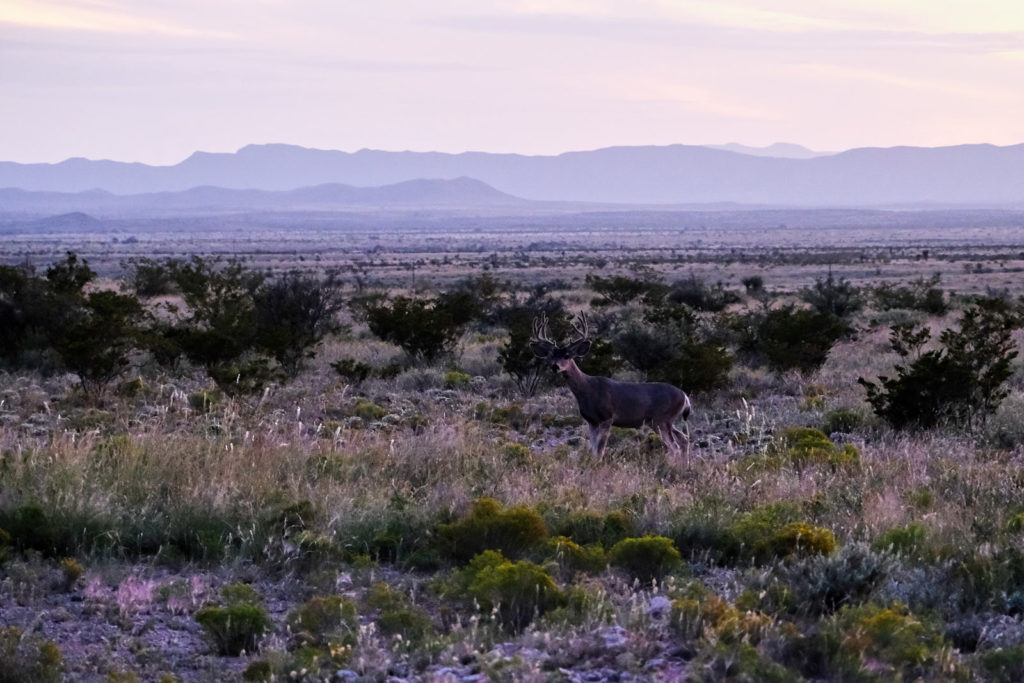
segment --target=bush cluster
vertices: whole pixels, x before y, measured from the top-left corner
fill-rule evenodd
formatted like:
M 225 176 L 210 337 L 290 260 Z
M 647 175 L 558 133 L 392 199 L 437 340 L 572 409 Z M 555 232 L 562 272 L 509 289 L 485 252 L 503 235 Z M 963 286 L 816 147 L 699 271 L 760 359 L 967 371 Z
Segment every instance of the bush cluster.
M 1000 299 L 979 299 L 962 314 L 958 327 L 945 329 L 939 337 L 940 348 L 924 350 L 932 335 L 928 329 L 908 324 L 893 326 L 890 338 L 891 346 L 905 361 L 897 365 L 895 377 L 880 376 L 876 383 L 859 377 L 858 382 L 865 388 L 868 401 L 876 414 L 896 428 L 927 428 L 945 424 L 969 428 L 993 414 L 1008 393 L 1005 383 L 1012 374 L 1011 361 L 1019 354 L 1011 333 L 1023 324 L 1019 313 Z

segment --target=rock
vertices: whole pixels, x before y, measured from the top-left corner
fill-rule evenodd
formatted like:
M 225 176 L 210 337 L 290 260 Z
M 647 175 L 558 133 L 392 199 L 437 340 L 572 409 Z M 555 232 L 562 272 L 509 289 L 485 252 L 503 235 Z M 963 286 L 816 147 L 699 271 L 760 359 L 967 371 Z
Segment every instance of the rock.
M 667 612 L 671 607 L 671 601 L 665 596 L 658 595 L 653 597 L 648 605 L 647 612 L 648 615 L 661 615 Z

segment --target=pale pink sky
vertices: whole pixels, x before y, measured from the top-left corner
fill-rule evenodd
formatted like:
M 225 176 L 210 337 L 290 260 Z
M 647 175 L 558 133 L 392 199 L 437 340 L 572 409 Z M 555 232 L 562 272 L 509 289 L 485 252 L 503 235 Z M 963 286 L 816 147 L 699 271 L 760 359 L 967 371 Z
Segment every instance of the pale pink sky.
M 74 156 L 165 164 L 178 162 L 195 150 L 232 151 L 248 143 L 283 142 L 318 148 L 511 152 L 546 154 L 616 145 L 742 143 L 759 147 L 783 140 L 825 151 L 870 146 L 1024 143 L 1024 2 L 947 0 L 655 0 L 623 2 L 612 0 L 405 0 L 0 0 L 0 160 L 51 162 Z

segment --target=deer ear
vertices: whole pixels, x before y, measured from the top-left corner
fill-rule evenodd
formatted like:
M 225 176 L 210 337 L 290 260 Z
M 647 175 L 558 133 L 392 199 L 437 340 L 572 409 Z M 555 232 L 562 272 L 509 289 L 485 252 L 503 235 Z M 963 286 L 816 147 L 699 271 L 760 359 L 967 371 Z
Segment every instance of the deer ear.
M 544 359 L 549 358 L 552 354 L 556 346 L 550 342 L 540 341 L 534 341 L 530 343 L 530 347 L 536 357 Z
M 592 343 L 590 339 L 582 339 L 571 344 L 567 349 L 568 354 L 572 357 L 577 358 L 581 358 L 587 355 L 591 349 Z

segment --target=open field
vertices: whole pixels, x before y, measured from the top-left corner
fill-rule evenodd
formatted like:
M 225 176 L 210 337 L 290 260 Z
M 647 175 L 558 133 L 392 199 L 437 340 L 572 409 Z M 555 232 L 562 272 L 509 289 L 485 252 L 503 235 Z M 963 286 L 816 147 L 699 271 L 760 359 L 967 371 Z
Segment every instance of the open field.
M 258 271 L 340 272 L 347 301 L 370 292 L 432 296 L 485 273 L 501 283 L 500 305 L 523 303 L 538 284 L 569 311 L 587 309 L 610 336 L 647 321 L 644 303 L 597 305 L 586 275 L 699 280 L 737 293 L 725 311 L 741 315 L 788 303 L 830 272 L 861 289 L 939 275 L 949 311 L 880 310 L 870 297 L 818 370 L 778 370 L 738 354 L 723 386 L 694 394 L 692 458 L 674 461 L 651 429 L 616 430 L 603 458 L 592 455 L 575 401 L 557 377 L 524 396 L 498 361 L 510 331 L 495 319 L 469 323 L 452 352 L 423 361 L 376 337 L 356 307 L 341 311 L 342 331 L 327 338 L 295 380 L 233 397 L 217 389 L 199 364 L 168 372 L 137 351 L 129 370 L 97 398 L 84 396 L 68 372 L 16 371 L 0 373 L 0 526 L 12 536 L 0 549 L 0 670 L 29 672 L 37 680 L 482 680 L 1019 680 L 1024 674 L 1024 373 L 1020 357 L 1012 360 L 1007 396 L 991 416 L 972 425 L 898 431 L 874 414 L 857 379 L 891 375 L 900 358 L 889 345 L 889 323 L 918 322 L 936 331 L 957 326 L 972 294 L 1024 295 L 1024 242 L 1017 216 L 943 216 L 932 229 L 925 213 L 845 216 L 822 212 L 738 214 L 615 217 L 454 220 L 442 231 L 412 218 L 291 230 L 282 225 L 183 232 L 162 226 L 116 234 L 6 234 L 0 262 L 48 265 L 74 250 L 98 272 L 97 290 L 120 286 L 122 261 L 138 257 L 237 256 Z M 200 624 L 202 610 L 241 607 L 269 619 L 241 655 L 217 652 L 220 641 Z M 352 380 L 331 368 L 342 357 L 380 369 L 397 362 L 395 376 Z M 716 333 L 725 323 L 704 311 L 698 327 Z M 628 538 L 668 538 L 665 546 L 631 547 Z M 761 277 L 766 294 L 754 296 L 741 281 Z M 642 380 L 641 371 L 620 362 L 616 376 Z M 809 447 L 796 428 L 823 430 Z M 500 548 L 508 560 L 477 553 Z

